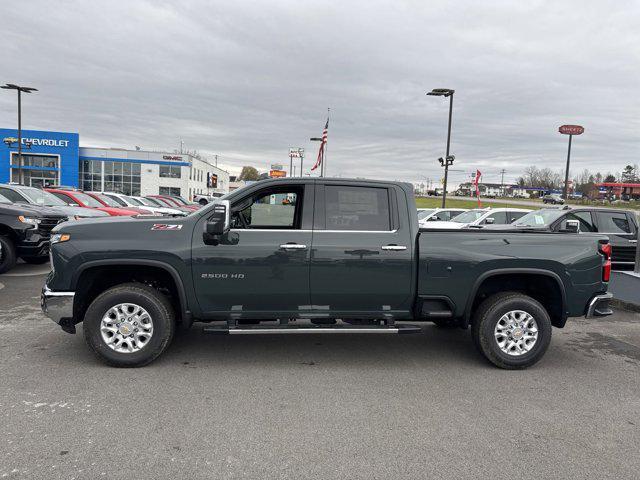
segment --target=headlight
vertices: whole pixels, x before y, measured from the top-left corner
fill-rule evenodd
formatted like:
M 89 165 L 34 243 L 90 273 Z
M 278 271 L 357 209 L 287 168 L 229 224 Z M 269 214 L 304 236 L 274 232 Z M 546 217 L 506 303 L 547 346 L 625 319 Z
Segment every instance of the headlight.
M 50 238 L 50 243 L 52 244 L 64 242 L 68 241 L 71 238 L 69 234 L 59 233 L 55 233 L 57 234 L 52 234 Z
M 41 223 L 40 219 L 32 217 L 18 216 L 18 220 L 23 223 L 31 225 L 35 227 L 36 227 Z

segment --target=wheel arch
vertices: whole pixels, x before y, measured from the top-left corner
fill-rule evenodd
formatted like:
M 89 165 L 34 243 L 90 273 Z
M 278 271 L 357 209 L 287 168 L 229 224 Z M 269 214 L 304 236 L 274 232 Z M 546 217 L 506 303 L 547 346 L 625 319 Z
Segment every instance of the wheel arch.
M 463 319 L 463 326 L 467 327 L 471 321 L 472 314 L 485 297 L 483 295 L 496 293 L 500 291 L 511 290 L 527 294 L 541 302 L 549 314 L 553 325 L 561 328 L 565 325 L 568 314 L 567 309 L 566 289 L 562 280 L 558 274 L 549 270 L 530 268 L 506 268 L 492 270 L 485 272 L 476 279 L 466 303 Z M 559 301 L 559 306 L 551 305 L 551 309 L 542 303 L 546 298 L 555 302 Z M 542 287 L 555 287 L 542 294 L 536 289 Z
M 78 295 L 78 290 L 87 289 L 88 285 L 84 285 L 82 280 L 87 278 L 88 273 L 104 271 L 120 273 L 120 269 L 125 271 L 121 273 L 130 272 L 132 267 L 147 267 L 147 270 L 139 269 L 143 278 L 145 274 L 153 274 L 153 271 L 158 272 L 162 272 L 170 278 L 172 282 L 171 287 L 175 288 L 175 294 L 178 305 L 174 305 L 177 314 L 179 314 L 182 322 L 190 325 L 192 321 L 192 317 L 187 298 L 185 287 L 179 272 L 171 265 L 162 261 L 147 259 L 105 259 L 87 262 L 81 265 L 75 273 L 71 281 L 72 288 L 76 293 L 76 299 L 82 298 L 82 295 Z M 74 301 L 74 317 L 75 323 L 79 323 L 82 319 L 84 312 L 88 306 L 89 301 L 80 302 Z M 126 275 L 119 281 L 114 284 L 124 283 Z

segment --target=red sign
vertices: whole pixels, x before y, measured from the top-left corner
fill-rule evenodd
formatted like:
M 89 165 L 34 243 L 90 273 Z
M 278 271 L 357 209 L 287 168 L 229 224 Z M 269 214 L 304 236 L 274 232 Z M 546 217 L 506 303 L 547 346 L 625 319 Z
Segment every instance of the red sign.
M 270 173 L 270 177 L 274 178 L 281 177 L 286 177 L 286 171 L 278 170 L 271 170 Z
M 561 134 L 572 135 L 579 135 L 583 133 L 584 131 L 584 127 L 577 125 L 563 125 L 559 127 L 559 131 Z

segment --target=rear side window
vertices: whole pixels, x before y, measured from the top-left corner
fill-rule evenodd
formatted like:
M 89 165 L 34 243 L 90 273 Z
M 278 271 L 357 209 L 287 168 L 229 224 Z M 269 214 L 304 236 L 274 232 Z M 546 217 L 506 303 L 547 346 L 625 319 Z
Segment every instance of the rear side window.
M 508 214 L 508 223 L 511 223 L 519 219 L 523 216 L 528 212 L 513 211 L 509 211 Z
M 326 230 L 347 230 L 387 231 L 391 230 L 389 195 L 387 188 L 340 186 L 334 186 L 326 185 L 325 191 Z
M 614 212 L 596 212 L 598 223 L 598 231 L 604 233 L 620 233 L 618 234 L 632 233 L 631 227 L 627 216 L 624 212 L 620 213 Z

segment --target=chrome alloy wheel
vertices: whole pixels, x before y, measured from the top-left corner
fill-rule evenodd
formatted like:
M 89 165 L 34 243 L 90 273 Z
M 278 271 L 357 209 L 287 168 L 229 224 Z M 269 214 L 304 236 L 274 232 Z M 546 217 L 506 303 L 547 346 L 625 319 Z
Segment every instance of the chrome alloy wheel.
M 145 309 L 138 305 L 129 303 L 122 303 L 111 307 L 105 314 L 102 319 L 100 328 L 102 339 L 109 348 L 120 353 L 133 353 L 139 351 L 147 345 L 153 334 L 153 322 L 150 315 Z
M 495 339 L 500 349 L 505 353 L 511 356 L 520 356 L 530 352 L 538 340 L 538 326 L 534 318 L 527 312 L 520 310 L 514 310 L 506 313 L 498 320 L 494 332 Z

